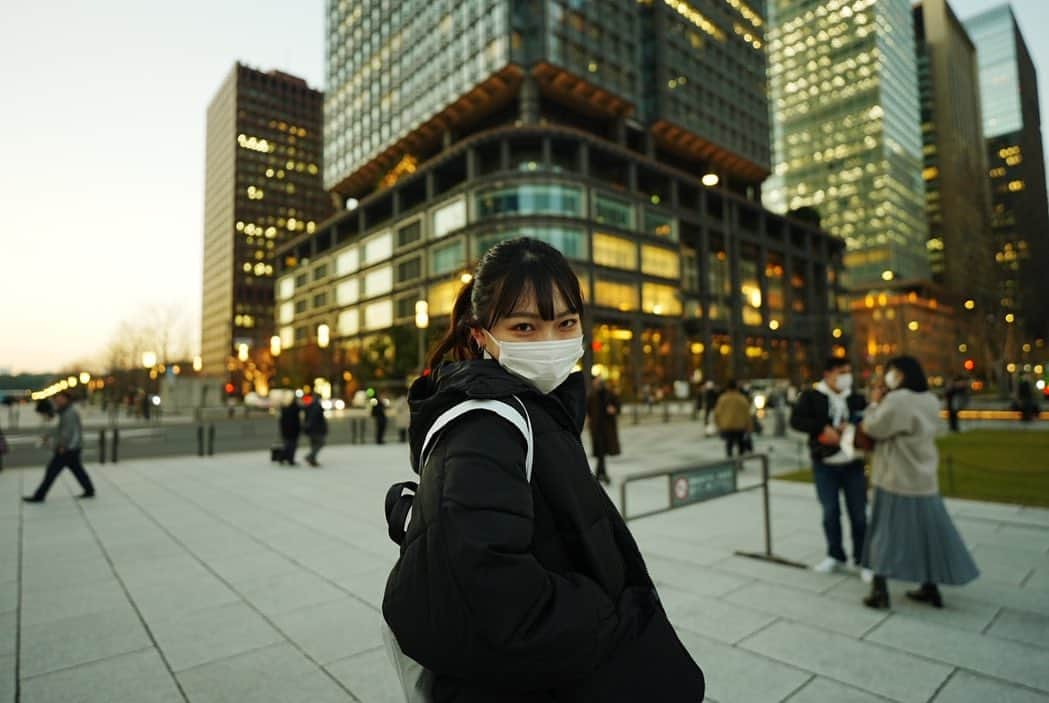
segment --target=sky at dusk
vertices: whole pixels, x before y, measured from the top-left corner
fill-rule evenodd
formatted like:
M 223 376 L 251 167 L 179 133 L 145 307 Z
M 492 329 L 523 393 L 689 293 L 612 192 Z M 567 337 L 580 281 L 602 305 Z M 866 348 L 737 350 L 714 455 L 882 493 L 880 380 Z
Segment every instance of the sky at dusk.
M 232 0 L 159 3 L 105 0 L 93 3 L 43 0 L 13 4 L 4 11 L 5 39 L 0 44 L 0 218 L 0 373 L 57 370 L 65 364 L 99 356 L 122 320 L 131 320 L 151 306 L 177 306 L 184 314 L 191 349 L 198 350 L 201 287 L 206 107 L 236 60 L 262 70 L 279 69 L 305 78 L 314 87 L 323 88 L 324 0 Z M 1049 42 L 1041 28 L 1049 27 L 1049 0 L 1015 0 L 1013 6 L 1039 72 L 1043 122 L 1049 124 Z M 962 19 L 1000 3 L 995 0 L 953 0 L 951 4 Z

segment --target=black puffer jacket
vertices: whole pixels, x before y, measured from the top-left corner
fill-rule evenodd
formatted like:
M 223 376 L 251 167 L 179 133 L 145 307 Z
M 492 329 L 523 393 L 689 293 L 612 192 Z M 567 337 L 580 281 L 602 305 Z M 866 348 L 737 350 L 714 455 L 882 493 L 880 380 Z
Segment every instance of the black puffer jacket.
M 573 701 L 694 703 L 703 699 L 704 677 L 676 636 L 665 615 L 637 547 L 618 511 L 592 476 L 580 436 L 586 406 L 581 374 L 575 374 L 547 397 L 491 360 L 449 363 L 415 383 L 410 391 L 412 465 L 422 476 L 400 558 L 388 579 L 382 613 L 406 653 L 437 674 L 434 694 L 438 703 Z M 467 398 L 512 400 L 515 395 L 525 403 L 534 429 L 534 460 L 531 486 L 525 475 L 526 444 L 518 429 L 492 412 L 473 411 L 446 428 L 424 468 L 417 465 L 426 431 L 442 412 Z

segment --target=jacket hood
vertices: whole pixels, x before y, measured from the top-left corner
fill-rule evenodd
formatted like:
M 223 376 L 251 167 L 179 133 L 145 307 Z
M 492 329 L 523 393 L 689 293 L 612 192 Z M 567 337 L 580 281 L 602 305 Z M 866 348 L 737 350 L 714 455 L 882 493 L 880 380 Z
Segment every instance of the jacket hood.
M 547 395 L 540 393 L 536 387 L 523 379 L 508 372 L 494 359 L 447 362 L 415 381 L 410 388 L 408 398 L 411 415 L 409 434 L 411 464 L 415 473 L 419 471 L 419 460 L 423 442 L 430 428 L 443 412 L 464 400 L 473 399 L 487 400 L 492 399 L 506 400 L 516 396 L 524 400 L 531 400 L 546 409 L 556 421 L 577 433 L 581 432 L 586 412 L 586 401 L 582 372 L 573 373 L 556 389 Z

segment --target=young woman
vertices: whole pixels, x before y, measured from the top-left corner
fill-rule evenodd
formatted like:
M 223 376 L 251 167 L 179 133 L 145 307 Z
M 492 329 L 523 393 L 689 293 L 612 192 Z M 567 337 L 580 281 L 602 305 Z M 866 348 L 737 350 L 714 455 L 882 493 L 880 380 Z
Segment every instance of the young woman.
M 940 608 L 943 600 L 936 584 L 962 585 L 976 578 L 979 572 L 945 508 L 938 487 L 938 452 L 935 442 L 936 431 L 940 425 L 938 400 L 929 390 L 925 375 L 918 361 L 912 357 L 902 356 L 888 361 L 883 387 L 874 387 L 862 424 L 863 430 L 875 441 L 871 476 L 874 492 L 871 523 L 868 529 L 862 564 L 874 572 L 871 594 L 863 601 L 870 608 L 889 608 L 890 601 L 885 578 L 889 577 L 921 583 L 919 590 L 907 592 L 908 598 Z
M 586 406 L 582 375 L 572 371 L 583 355 L 582 297 L 577 278 L 559 251 L 539 241 L 522 238 L 503 242 L 487 252 L 455 303 L 449 332 L 430 357 L 431 372 L 410 388 L 411 422 L 409 431 L 412 465 L 421 475 L 400 557 L 389 578 L 383 604 L 384 615 L 402 650 L 433 673 L 432 698 L 438 702 L 652 701 L 691 703 L 704 698 L 704 677 L 670 626 L 638 548 L 620 515 L 592 474 L 580 437 Z M 437 416 L 467 399 L 496 399 L 526 411 L 534 441 L 531 477 L 526 474 L 527 440 L 513 424 L 493 412 L 471 411 L 447 427 L 422 466 L 419 452 Z

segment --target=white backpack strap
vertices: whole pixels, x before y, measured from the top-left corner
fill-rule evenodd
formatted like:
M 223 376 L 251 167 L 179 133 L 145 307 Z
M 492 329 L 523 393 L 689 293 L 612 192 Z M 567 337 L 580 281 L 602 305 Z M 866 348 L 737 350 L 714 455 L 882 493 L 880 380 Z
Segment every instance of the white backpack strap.
M 523 403 L 515 395 L 515 399 L 521 406 L 521 412 L 506 403 L 498 400 L 466 400 L 447 410 L 439 416 L 427 433 L 420 454 L 420 470 L 427 462 L 441 430 L 466 413 L 478 410 L 483 410 L 495 413 L 516 427 L 525 439 L 527 448 L 525 465 L 527 481 L 531 481 L 533 458 L 533 433 L 529 415 Z

